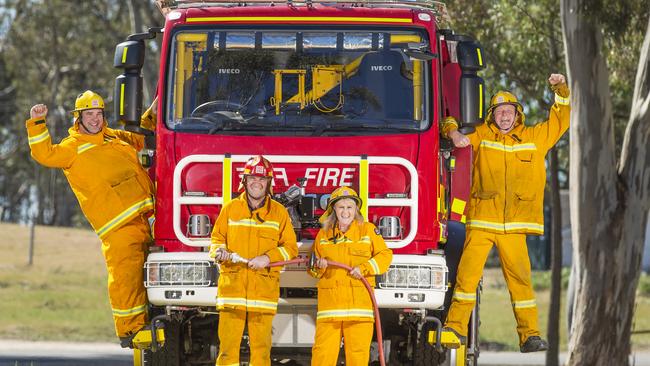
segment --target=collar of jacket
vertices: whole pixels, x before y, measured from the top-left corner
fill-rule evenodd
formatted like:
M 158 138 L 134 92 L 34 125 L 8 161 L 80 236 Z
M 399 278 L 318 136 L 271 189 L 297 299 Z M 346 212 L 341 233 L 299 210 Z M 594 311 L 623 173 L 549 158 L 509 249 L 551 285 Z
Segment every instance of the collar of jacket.
M 355 218 L 350 225 L 350 226 L 346 232 L 342 232 L 338 227 L 338 222 L 330 231 L 327 236 L 328 239 L 335 237 L 339 242 L 339 239 L 343 239 L 345 237 L 352 241 L 359 241 L 361 234 L 360 224 Z
M 251 216 L 255 213 L 263 214 L 261 215 L 265 217 L 270 213 L 271 209 L 271 199 L 270 195 L 266 195 L 264 203 L 261 207 L 251 211 Z M 250 205 L 249 205 L 246 191 L 244 191 L 237 199 L 241 200 L 245 206 L 246 207 L 250 210 Z

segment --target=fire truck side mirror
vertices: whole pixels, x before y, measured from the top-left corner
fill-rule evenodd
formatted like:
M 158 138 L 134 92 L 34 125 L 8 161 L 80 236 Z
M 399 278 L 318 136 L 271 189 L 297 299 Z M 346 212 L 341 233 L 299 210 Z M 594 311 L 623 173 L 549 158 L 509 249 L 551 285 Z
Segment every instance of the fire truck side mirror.
M 121 43 L 116 46 L 114 58 L 114 67 L 126 70 L 140 71 L 144 64 L 144 58 L 145 54 L 144 41 L 134 41 L 130 40 Z
M 483 55 L 482 48 L 476 41 L 470 40 L 472 41 L 463 41 L 459 42 L 456 49 L 457 51 L 457 56 L 459 64 L 463 72 L 477 72 L 485 68 L 485 64 L 483 62 Z
M 151 135 L 153 132 L 140 127 L 140 117 L 142 113 L 142 105 L 143 95 L 142 91 L 143 85 L 143 78 L 138 74 L 123 73 L 116 78 L 114 94 L 114 103 L 116 119 L 125 125 L 125 130 L 145 135 Z
M 143 88 L 143 79 L 141 75 L 141 71 L 144 61 L 145 48 L 143 40 L 130 40 L 118 44 L 116 48 L 114 60 L 114 67 L 122 69 L 123 73 L 116 78 L 114 94 L 114 114 L 116 119 L 125 125 L 125 130 L 144 135 L 153 135 L 151 131 L 140 127 L 140 117 L 142 112 Z
M 480 76 L 468 74 L 462 74 L 460 81 L 460 117 L 461 127 L 473 127 L 482 123 L 483 123 L 485 113 L 484 94 L 484 81 Z
M 469 37 L 459 37 L 460 40 L 456 48 L 458 62 L 462 72 L 460 80 L 460 120 L 463 133 L 473 132 L 475 126 L 484 122 L 485 112 L 484 80 L 476 74 L 485 67 L 483 60 L 482 48 L 479 43 Z

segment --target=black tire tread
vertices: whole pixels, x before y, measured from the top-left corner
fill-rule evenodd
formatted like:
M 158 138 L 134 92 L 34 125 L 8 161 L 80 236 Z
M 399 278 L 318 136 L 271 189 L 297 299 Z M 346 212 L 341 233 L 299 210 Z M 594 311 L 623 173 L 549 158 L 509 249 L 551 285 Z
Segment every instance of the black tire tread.
M 165 343 L 163 347 L 155 352 L 146 349 L 143 353 L 143 360 L 144 366 L 181 366 L 181 355 L 182 351 L 181 344 L 181 325 L 177 322 L 165 322 Z

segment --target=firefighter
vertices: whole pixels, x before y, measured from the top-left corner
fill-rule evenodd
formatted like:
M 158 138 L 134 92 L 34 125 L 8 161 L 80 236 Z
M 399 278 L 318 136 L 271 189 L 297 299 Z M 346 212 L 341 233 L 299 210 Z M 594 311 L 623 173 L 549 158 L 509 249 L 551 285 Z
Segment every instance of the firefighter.
M 47 107 L 41 103 L 32 107 L 26 125 L 31 155 L 38 163 L 47 167 L 61 168 L 79 202 L 81 209 L 102 242 L 102 251 L 108 271 L 108 290 L 116 332 L 123 347 L 130 347 L 132 338 L 147 322 L 145 289 L 143 285 L 142 271 L 147 245 L 151 241 L 150 228 L 146 217 L 153 209 L 153 188 L 149 177 L 137 159 L 137 152 L 144 147 L 144 137 L 126 131 L 109 128 L 104 115 L 104 102 L 101 96 L 89 90 L 77 96 L 73 110 L 74 124 L 68 131 L 69 135 L 58 144 L 53 144 L 46 124 Z M 145 112 L 141 122 L 143 127 L 150 129 L 155 127 L 155 100 L 150 109 Z
M 365 222 L 360 211 L 362 201 L 355 191 L 348 187 L 341 187 L 333 191 L 327 205 L 326 211 L 321 218 L 322 226 L 315 239 L 313 253 L 317 259 L 314 267 L 309 270 L 310 275 L 318 278 L 318 304 L 317 321 L 311 365 L 336 365 L 342 336 L 344 341 L 346 364 L 354 366 L 368 365 L 370 345 L 373 333 L 374 315 L 371 298 L 360 279 L 364 276 L 373 288 L 375 284 L 375 276 L 384 273 L 388 268 L 392 260 L 392 252 L 386 245 L 377 228 L 371 223 Z M 328 260 L 335 261 L 353 267 L 350 271 L 328 265 Z
M 279 294 L 279 281 L 280 267 L 267 268 L 270 262 L 285 261 L 294 258 L 298 251 L 295 235 L 290 217 L 285 207 L 272 199 L 273 167 L 267 159 L 261 156 L 254 156 L 249 159 L 245 165 L 239 189 L 243 193 L 223 207 L 214 226 L 211 237 L 210 256 L 220 263 L 220 274 L 218 282 L 217 305 L 219 312 L 218 334 L 220 342 L 219 354 L 215 365 L 239 365 L 240 345 L 245 324 L 248 324 L 251 364 L 257 366 L 270 365 L 270 356 L 272 337 L 272 320 L 277 310 Z M 230 261 L 232 253 L 245 258 L 252 258 L 246 263 L 234 263 Z
M 518 332 L 521 353 L 541 351 L 548 349 L 548 343 L 540 337 L 536 300 L 531 283 L 531 268 L 526 245 L 526 235 L 541 235 L 544 231 L 542 207 L 545 182 L 545 155 L 556 143 L 568 128 L 570 119 L 569 90 L 564 76 L 560 74 L 551 74 L 548 80 L 555 95 L 555 101 L 550 110 L 548 120 L 532 126 L 523 125 L 525 118 L 522 106 L 511 92 L 499 91 L 492 97 L 486 118 L 487 123 L 477 127 L 475 133 L 466 136 L 457 130 L 458 125 L 452 117 L 443 121 L 442 132 L 444 136 L 451 138 L 456 147 L 472 146 L 474 157 L 472 186 L 466 225 L 468 230 L 463 252 L 458 270 L 457 280 L 444 330 L 452 331 L 464 342 L 466 337 L 469 318 L 476 301 L 476 289 L 490 249 L 496 244 L 501 261 L 503 273 L 509 289 Z

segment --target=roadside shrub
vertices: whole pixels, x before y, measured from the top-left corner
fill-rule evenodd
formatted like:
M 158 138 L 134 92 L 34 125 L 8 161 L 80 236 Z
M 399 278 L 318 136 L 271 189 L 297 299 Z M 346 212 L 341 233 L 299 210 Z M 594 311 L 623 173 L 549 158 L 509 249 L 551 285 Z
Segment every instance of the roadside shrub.
M 532 274 L 532 284 L 535 291 L 541 291 L 550 290 L 551 286 L 551 270 L 547 271 L 534 271 Z M 570 273 L 570 268 L 562 268 L 561 273 L 561 289 L 566 290 L 568 286 L 569 277 Z M 649 282 L 650 285 L 650 279 Z

